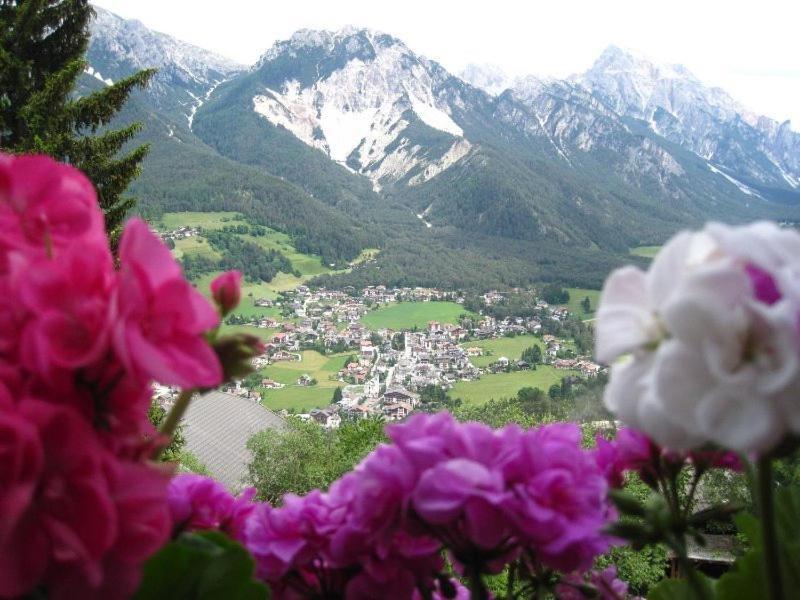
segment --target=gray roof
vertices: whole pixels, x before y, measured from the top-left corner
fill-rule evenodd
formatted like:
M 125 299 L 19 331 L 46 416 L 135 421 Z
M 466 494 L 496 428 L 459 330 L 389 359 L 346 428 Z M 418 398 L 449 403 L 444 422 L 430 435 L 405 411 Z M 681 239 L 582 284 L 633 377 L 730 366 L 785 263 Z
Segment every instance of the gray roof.
M 208 469 L 211 475 L 233 491 L 237 491 L 242 485 L 247 472 L 247 465 L 251 457 L 246 447 L 247 442 L 252 435 L 266 429 L 287 429 L 287 424 L 283 418 L 251 399 L 217 391 L 194 397 L 182 421 L 184 436 L 186 440 L 186 449 L 195 455 Z

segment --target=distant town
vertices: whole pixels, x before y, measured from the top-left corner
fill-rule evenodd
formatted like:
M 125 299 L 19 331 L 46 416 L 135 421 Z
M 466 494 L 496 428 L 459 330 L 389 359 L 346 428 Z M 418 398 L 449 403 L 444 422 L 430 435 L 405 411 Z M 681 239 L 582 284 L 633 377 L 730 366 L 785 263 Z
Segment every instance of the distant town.
M 503 318 L 474 313 L 450 324 L 432 320 L 423 327 L 401 328 L 380 327 L 370 328 L 362 321 L 369 312 L 401 303 L 464 303 L 464 294 L 428 288 L 388 288 L 384 286 L 368 287 L 358 291 L 315 289 L 300 284 L 295 290 L 281 293 L 278 299 L 256 298 L 247 299 L 255 308 L 272 309 L 280 317 L 254 316 L 234 316 L 228 323 L 270 332 L 265 339 L 266 353 L 254 360 L 255 374 L 222 390 L 261 403 L 271 393 L 288 385 L 260 374 L 270 366 L 288 363 L 300 368 L 295 385 L 311 387 L 318 383 L 311 374 L 302 371 L 304 351 L 310 350 L 337 355 L 347 354 L 348 358 L 337 372 L 330 375 L 337 383 L 329 406 L 291 413 L 304 420 L 313 420 L 327 428 L 337 428 L 343 420 L 380 416 L 389 421 L 402 420 L 421 407 L 421 392 L 433 386 L 448 391 L 459 381 L 475 381 L 487 375 L 534 369 L 543 365 L 586 379 L 595 377 L 605 369 L 589 357 L 577 354 L 569 340 L 547 333 L 550 325 L 568 320 L 572 316 L 567 308 L 550 305 L 542 299 L 535 300 L 536 317 L 510 316 Z M 538 347 L 532 358 L 498 355 L 487 361 L 482 341 L 528 335 Z M 490 307 L 504 300 L 505 294 L 491 290 L 480 297 L 484 306 Z M 168 405 L 177 390 L 158 388 L 155 395 Z

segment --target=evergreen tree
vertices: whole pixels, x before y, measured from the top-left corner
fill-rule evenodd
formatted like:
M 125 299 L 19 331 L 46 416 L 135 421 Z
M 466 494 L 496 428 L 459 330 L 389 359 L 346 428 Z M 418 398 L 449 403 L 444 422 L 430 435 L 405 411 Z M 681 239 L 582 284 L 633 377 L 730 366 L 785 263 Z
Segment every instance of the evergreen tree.
M 343 396 L 342 389 L 341 387 L 336 387 L 334 391 L 332 399 L 332 403 L 337 403 L 341 401 Z
M 135 89 L 145 87 L 156 71 L 145 70 L 83 97 L 78 97 L 75 92 L 77 81 L 87 67 L 84 57 L 89 41 L 89 24 L 95 12 L 87 0 L 0 0 L 0 148 L 15 153 L 43 153 L 73 165 L 85 172 L 95 185 L 109 232 L 115 232 L 136 200 L 122 196 L 129 183 L 139 174 L 141 162 L 148 152 L 148 146 L 142 145 L 120 156 L 120 150 L 142 129 L 139 122 L 114 130 L 105 128 Z

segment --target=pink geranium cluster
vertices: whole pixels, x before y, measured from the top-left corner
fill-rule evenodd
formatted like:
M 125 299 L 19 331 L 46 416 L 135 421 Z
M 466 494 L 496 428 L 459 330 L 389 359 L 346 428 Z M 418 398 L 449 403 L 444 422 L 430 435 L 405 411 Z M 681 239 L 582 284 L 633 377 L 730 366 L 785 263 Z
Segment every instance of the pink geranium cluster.
M 631 471 L 636 472 L 644 483 L 655 488 L 658 482 L 670 477 L 688 463 L 693 465 L 696 471 L 705 471 L 712 468 L 728 469 L 737 472 L 743 470 L 743 465 L 738 455 L 734 452 L 718 449 L 698 450 L 686 452 L 678 452 L 663 448 L 639 431 L 629 428 L 622 428 L 617 433 L 614 440 L 609 441 L 597 435 L 594 453 L 598 465 L 613 488 L 621 488 L 625 480 L 625 473 Z
M 157 437 L 147 418 L 153 380 L 190 389 L 218 385 L 223 377 L 221 364 L 204 334 L 218 325 L 219 314 L 185 279 L 169 251 L 139 218 L 129 222 L 120 239 L 118 269 L 111 254 L 93 187 L 79 171 L 45 157 L 0 155 L 0 516 L 0 597 L 15 597 L 43 588 L 51 598 L 129 597 L 138 582 L 141 563 L 167 541 L 172 527 L 166 496 L 169 473 L 148 463 Z
M 176 533 L 187 531 L 218 530 L 224 532 L 230 537 L 240 542 L 244 540 L 245 523 L 257 505 L 253 501 L 257 490 L 251 487 L 244 490 L 239 496 L 235 497 L 220 483 L 208 477 L 184 472 L 174 477 L 170 483 L 168 493 L 168 501 Z
M 281 508 L 259 505 L 247 522 L 245 543 L 257 561 L 259 575 L 270 583 L 277 597 L 294 598 L 329 594 L 357 598 L 411 598 L 416 591 L 426 598 L 440 588 L 456 594 L 443 572 L 442 550 L 446 550 L 457 570 L 469 577 L 498 572 L 508 563 L 521 557 L 532 569 L 549 568 L 565 572 L 588 570 L 595 557 L 608 549 L 612 541 L 602 530 L 615 516 L 607 500 L 608 482 L 593 453 L 582 449 L 580 430 L 575 424 L 548 425 L 525 431 L 514 425 L 496 431 L 479 423 L 458 424 L 448 412 L 434 415 L 421 414 L 387 429 L 393 444 L 380 446 L 354 470 L 332 485 L 327 493 L 315 491 L 304 497 L 287 495 Z

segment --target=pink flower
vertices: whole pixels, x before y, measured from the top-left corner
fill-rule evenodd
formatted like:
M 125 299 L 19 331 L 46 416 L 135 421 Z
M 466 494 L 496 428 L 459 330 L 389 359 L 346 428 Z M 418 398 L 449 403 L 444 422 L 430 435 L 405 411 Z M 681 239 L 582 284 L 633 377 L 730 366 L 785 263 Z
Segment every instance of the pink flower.
M 26 521 L 39 481 L 44 462 L 44 454 L 35 425 L 16 412 L 4 388 L 0 386 L 0 515 L 0 597 L 19 597 L 33 587 L 40 577 L 44 569 L 45 542 L 41 536 L 29 537 L 28 533 L 33 529 L 33 524 Z
M 107 467 L 110 495 L 117 512 L 118 529 L 116 538 L 112 546 L 102 559 L 102 578 L 98 581 L 87 577 L 85 573 L 72 569 L 57 570 L 50 578 L 51 597 L 57 600 L 69 600 L 76 598 L 91 600 L 126 599 L 131 597 L 140 583 L 143 564 L 169 540 L 172 524 L 166 501 L 166 491 L 170 473 L 145 464 L 125 462 L 109 462 Z
M 605 439 L 600 435 L 596 435 L 596 445 L 593 453 L 596 463 L 605 476 L 609 484 L 613 488 L 621 488 L 624 484 L 624 475 L 627 467 L 616 444 Z
M 145 379 L 151 378 L 162 383 L 175 385 L 188 389 L 199 387 L 213 387 L 221 382 L 222 372 L 219 360 L 202 335 L 219 324 L 219 317 L 207 300 L 184 279 L 179 267 L 168 250 L 141 219 L 132 219 L 127 225 L 120 241 L 120 263 L 117 320 L 113 336 L 114 346 L 126 369 Z
M 111 299 L 115 282 L 111 256 L 106 245 L 85 244 L 66 248 L 56 260 L 43 258 L 30 262 L 12 263 L 12 281 L 18 286 L 20 303 L 28 310 L 29 318 L 22 333 L 21 345 L 23 362 L 30 370 L 46 377 L 55 369 L 77 369 L 99 359 L 107 351 L 111 317 Z
M 734 452 L 722 450 L 706 450 L 704 451 L 694 451 L 689 453 L 689 458 L 695 466 L 700 466 L 704 468 L 716 468 L 727 469 L 736 472 L 742 472 L 745 468 L 739 455 Z
M 211 290 L 214 301 L 219 308 L 222 315 L 226 315 L 238 306 L 241 298 L 241 291 L 242 275 L 240 271 L 236 270 L 232 270 L 221 274 L 214 279 L 211 284 Z
M 613 564 L 603 570 L 593 570 L 588 575 L 588 582 L 586 577 L 576 573 L 564 576 L 556 588 L 556 593 L 559 600 L 584 600 L 588 597 L 580 590 L 588 585 L 596 591 L 593 597 L 602 600 L 622 600 L 628 597 L 628 584 L 617 578 L 617 570 Z
M 412 496 L 414 510 L 421 519 L 434 526 L 434 531 L 442 530 L 441 539 L 451 539 L 450 549 L 460 560 L 476 551 L 502 551 L 512 535 L 509 519 L 502 506 L 507 499 L 505 484 L 501 473 L 469 459 L 450 459 L 425 472 L 421 478 Z
M 91 428 L 71 409 L 36 400 L 22 400 L 18 414 L 37 431 L 44 459 L 39 471 L 34 494 L 25 506 L 17 506 L 17 518 L 3 527 L 4 533 L 0 546 L 3 580 L 9 587 L 23 587 L 35 584 L 54 573 L 77 571 L 94 585 L 102 581 L 102 559 L 113 544 L 118 530 L 117 516 L 106 479 L 103 448 L 97 444 Z
M 565 423 L 537 427 L 526 432 L 518 457 L 505 468 L 505 474 L 513 494 L 506 507 L 517 528 L 523 546 L 530 547 L 544 564 L 560 571 L 584 570 L 590 567 L 594 558 L 609 548 L 611 540 L 601 532 L 614 515 L 607 499 L 608 483 L 591 454 L 580 449 L 581 435 L 577 425 Z
M 749 277 L 752 285 L 755 298 L 759 301 L 769 305 L 775 304 L 782 298 L 782 294 L 779 289 L 777 283 L 771 274 L 767 271 L 751 263 L 745 266 L 745 272 Z
M 199 530 L 218 529 L 238 540 L 244 540 L 246 522 L 256 505 L 252 501 L 256 492 L 255 488 L 248 488 L 235 498 L 218 482 L 208 477 L 184 472 L 174 477 L 169 485 L 168 500 L 174 526 L 179 530 Z
M 218 529 L 229 516 L 234 502 L 232 495 L 218 482 L 208 477 L 189 473 L 175 475 L 170 483 L 168 491 L 168 501 L 175 527 L 181 530 L 195 530 Z
M 54 255 L 67 246 L 78 246 L 105 240 L 103 215 L 97 203 L 95 191 L 88 179 L 78 170 L 68 165 L 57 162 L 46 156 L 12 156 L 0 154 L 0 247 L 9 250 L 20 250 L 32 257 Z M 0 272 L 4 272 L 7 266 L 5 252 L 0 252 Z

